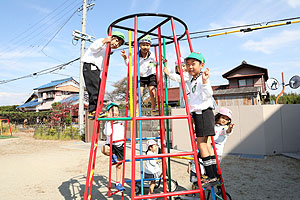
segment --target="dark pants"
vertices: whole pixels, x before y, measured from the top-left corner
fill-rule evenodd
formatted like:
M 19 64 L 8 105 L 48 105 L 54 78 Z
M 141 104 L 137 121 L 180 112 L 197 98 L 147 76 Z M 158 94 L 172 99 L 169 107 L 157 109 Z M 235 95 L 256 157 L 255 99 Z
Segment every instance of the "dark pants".
M 84 63 L 83 66 L 83 74 L 86 87 L 89 97 L 89 112 L 92 112 L 96 110 L 98 97 L 100 86 L 101 80 L 100 75 L 100 71 L 97 66 L 97 69 L 95 70 L 91 70 L 91 66 L 94 64 L 88 63 Z

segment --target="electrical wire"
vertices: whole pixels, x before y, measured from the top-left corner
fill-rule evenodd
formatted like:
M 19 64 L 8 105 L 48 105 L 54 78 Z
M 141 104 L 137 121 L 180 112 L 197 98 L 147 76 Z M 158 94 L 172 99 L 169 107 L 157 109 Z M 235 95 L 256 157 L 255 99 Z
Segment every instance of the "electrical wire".
M 3 84 L 14 81 L 26 78 L 35 77 L 42 75 L 53 73 L 53 72 L 64 69 L 67 65 L 71 64 L 76 61 L 80 59 L 80 57 L 75 59 L 74 59 L 66 63 L 62 64 L 49 68 L 41 70 L 42 71 L 35 72 L 31 74 L 23 76 L 16 78 L 5 80 L 0 80 L 0 84 Z

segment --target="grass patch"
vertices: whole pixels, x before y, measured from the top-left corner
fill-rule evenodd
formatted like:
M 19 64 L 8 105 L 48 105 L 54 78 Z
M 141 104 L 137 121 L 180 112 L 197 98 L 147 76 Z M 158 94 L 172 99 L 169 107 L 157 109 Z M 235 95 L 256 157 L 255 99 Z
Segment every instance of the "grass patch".
M 12 138 L 16 138 L 18 137 L 12 136 L 12 137 L 8 135 L 0 135 L 0 139 L 7 139 Z

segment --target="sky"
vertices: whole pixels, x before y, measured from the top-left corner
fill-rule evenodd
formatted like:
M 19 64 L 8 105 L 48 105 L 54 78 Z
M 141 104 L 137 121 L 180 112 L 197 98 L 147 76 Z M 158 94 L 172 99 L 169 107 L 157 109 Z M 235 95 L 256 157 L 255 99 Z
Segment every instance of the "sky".
M 80 56 L 80 42 L 73 41 L 72 30 L 81 30 L 82 12 L 76 12 L 82 4 L 82 0 L 15 0 L 2 2 L 3 9 L 0 13 L 1 20 L 0 25 L 1 29 L 0 48 L 0 105 L 18 105 L 24 103 L 31 94 L 35 88 L 52 81 L 71 77 L 79 81 L 80 68 L 79 61 L 73 63 L 53 73 L 41 74 L 37 76 L 28 76 L 34 73 L 68 62 Z M 91 0 L 87 3 L 96 3 L 87 13 L 87 34 L 99 38 L 107 37 L 107 30 L 110 24 L 121 17 L 138 13 L 158 13 L 171 15 L 182 20 L 187 26 L 190 33 L 219 28 L 264 22 L 295 17 L 300 17 L 300 0 L 230 0 L 222 1 L 212 0 L 208 1 L 192 0 L 181 1 L 177 0 L 134 0 L 96 1 Z M 223 74 L 236 67 L 244 60 L 248 63 L 268 69 L 269 78 L 275 78 L 281 83 L 281 74 L 283 71 L 286 84 L 293 75 L 300 75 L 300 22 L 295 24 L 243 33 L 237 33 L 208 38 L 192 39 L 193 51 L 202 52 L 206 60 L 206 65 L 211 71 L 210 81 L 212 85 L 228 84 L 228 80 L 221 78 Z M 116 51 L 111 57 L 108 76 L 107 91 L 113 90 L 112 84 L 126 76 L 127 69 L 120 55 L 120 51 Z M 148 30 L 161 21 L 160 17 L 141 17 L 138 22 L 140 30 Z M 169 66 L 173 68 L 176 56 L 174 44 L 169 44 L 166 49 Z M 181 56 L 185 57 L 190 53 L 187 40 L 180 41 Z M 171 35 L 171 24 L 169 22 L 162 27 L 162 34 Z M 175 29 L 177 34 L 181 34 L 184 30 L 182 25 L 175 21 Z M 122 22 L 123 26 L 133 27 L 133 18 Z M 292 90 L 287 85 L 286 92 L 300 93 L 300 88 Z M 4 80 L 19 78 L 24 76 L 28 77 L 2 84 Z M 275 91 L 269 91 L 273 94 L 279 94 L 282 87 Z M 178 86 L 173 81 L 170 86 Z M 86 48 L 91 44 L 87 41 Z

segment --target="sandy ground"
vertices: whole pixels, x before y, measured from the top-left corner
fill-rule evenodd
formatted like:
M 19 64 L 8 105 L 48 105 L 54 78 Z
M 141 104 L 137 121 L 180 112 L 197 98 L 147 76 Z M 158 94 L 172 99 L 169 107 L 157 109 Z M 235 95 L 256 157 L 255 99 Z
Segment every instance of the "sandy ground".
M 80 141 L 54 141 L 36 140 L 31 137 L 29 133 L 19 133 L 17 138 L 0 140 L 0 199 L 13 200 L 11 199 L 34 200 L 61 200 L 59 199 L 72 200 L 83 199 L 87 168 L 90 148 L 90 144 L 84 143 Z M 250 159 L 240 158 L 236 156 L 226 156 L 222 162 L 222 171 L 225 183 L 226 190 L 235 200 L 286 199 L 299 199 L 300 193 L 300 161 L 282 156 L 270 156 L 263 159 Z M 107 198 L 108 172 L 108 157 L 101 155 L 97 157 L 92 199 L 120 199 L 119 193 L 112 198 Z M 172 178 L 178 181 L 179 185 L 179 190 L 191 189 L 187 172 L 187 160 L 179 160 L 177 159 L 172 161 Z M 130 179 L 130 162 L 126 166 L 126 177 Z M 130 186 L 126 185 L 127 190 L 124 194 L 130 194 Z

